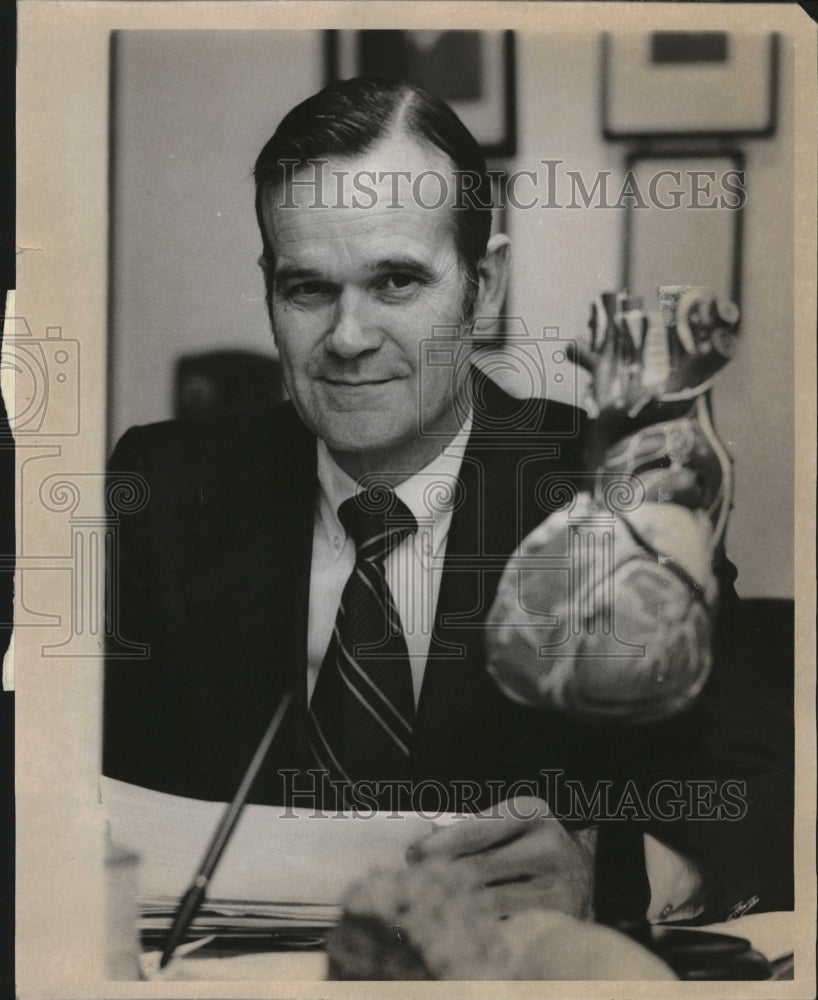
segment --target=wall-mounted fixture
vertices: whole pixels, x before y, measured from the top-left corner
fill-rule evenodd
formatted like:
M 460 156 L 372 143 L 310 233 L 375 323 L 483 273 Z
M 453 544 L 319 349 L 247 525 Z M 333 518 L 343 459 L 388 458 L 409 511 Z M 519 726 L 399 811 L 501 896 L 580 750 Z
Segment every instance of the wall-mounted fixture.
M 775 33 L 748 33 L 717 31 L 656 31 L 624 34 L 603 33 L 601 43 L 601 123 L 604 136 L 609 139 L 625 139 L 679 137 L 765 137 L 773 135 L 777 121 L 779 36 Z

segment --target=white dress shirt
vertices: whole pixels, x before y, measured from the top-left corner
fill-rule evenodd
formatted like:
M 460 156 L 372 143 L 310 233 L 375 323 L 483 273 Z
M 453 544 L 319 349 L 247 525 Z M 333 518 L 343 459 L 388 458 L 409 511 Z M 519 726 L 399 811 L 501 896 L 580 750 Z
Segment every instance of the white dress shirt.
M 417 705 L 424 676 L 460 467 L 472 423 L 471 415 L 451 443 L 427 466 L 394 488 L 397 495 L 415 515 L 419 530 L 402 541 L 388 556 L 383 569 L 403 625 L 411 667 L 414 698 Z M 315 512 L 309 600 L 307 690 L 310 700 L 331 638 L 343 590 L 354 568 L 355 546 L 337 516 L 339 506 L 368 484 L 354 480 L 335 463 L 323 441 L 317 440 L 317 469 L 319 489 Z M 693 864 L 648 834 L 644 837 L 647 874 L 652 894 L 647 916 L 650 921 L 690 919 L 703 909 L 695 901 L 701 886 L 701 877 Z
M 472 423 L 470 415 L 451 443 L 428 465 L 395 487 L 395 492 L 413 513 L 418 523 L 418 530 L 390 552 L 384 564 L 386 578 L 403 626 L 411 666 L 414 697 L 417 705 L 426 665 L 460 466 Z M 315 514 L 309 603 L 307 690 L 310 699 L 332 634 L 343 590 L 355 564 L 355 543 L 347 534 L 337 515 L 338 506 L 366 486 L 368 481 L 357 482 L 337 465 L 320 439 L 317 446 L 317 465 L 319 492 Z

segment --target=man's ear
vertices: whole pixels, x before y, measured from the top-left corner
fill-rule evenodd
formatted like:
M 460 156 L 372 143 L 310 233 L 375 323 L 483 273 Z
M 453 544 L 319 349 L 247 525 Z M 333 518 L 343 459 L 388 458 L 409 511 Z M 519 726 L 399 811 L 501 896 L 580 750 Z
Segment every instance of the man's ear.
M 473 332 L 479 337 L 488 333 L 496 324 L 497 319 L 501 313 L 507 289 L 511 244 L 509 238 L 503 234 L 496 234 L 489 239 L 485 255 L 478 268 L 479 286 L 474 308 L 474 319 Z
M 264 251 L 257 260 L 257 262 L 263 274 L 265 291 L 265 302 L 274 339 L 275 339 L 275 330 L 272 320 L 272 287 L 271 283 L 272 277 L 270 271 L 270 266 Z
M 265 289 L 266 297 L 269 298 L 269 294 L 270 284 L 272 277 L 270 266 L 266 254 L 263 252 L 258 258 L 257 263 L 262 272 L 265 284 Z

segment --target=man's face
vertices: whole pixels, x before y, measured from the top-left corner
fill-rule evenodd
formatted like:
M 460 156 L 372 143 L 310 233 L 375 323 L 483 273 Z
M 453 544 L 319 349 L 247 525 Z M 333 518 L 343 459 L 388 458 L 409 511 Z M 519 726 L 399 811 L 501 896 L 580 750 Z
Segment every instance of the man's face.
M 451 366 L 425 366 L 421 346 L 437 326 L 458 326 L 463 320 L 466 287 L 455 246 L 452 210 L 447 203 L 436 209 L 426 207 L 440 200 L 441 184 L 433 179 L 412 194 L 412 182 L 401 178 L 396 199 L 393 174 L 378 182 L 380 172 L 408 171 L 414 179 L 423 171 L 436 170 L 455 191 L 451 163 L 444 154 L 421 145 L 409 136 L 396 135 L 359 158 L 331 161 L 323 171 L 323 201 L 328 207 L 315 206 L 316 188 L 293 186 L 287 195 L 279 188 L 267 191 L 262 216 L 274 255 L 270 301 L 272 327 L 280 355 L 286 389 L 302 419 L 325 442 L 340 465 L 356 478 L 371 470 L 409 475 L 429 462 L 459 427 L 453 394 L 453 372 Z M 375 192 L 373 196 L 354 187 L 356 176 Z M 296 174 L 296 181 L 316 177 L 311 168 Z M 343 206 L 338 208 L 338 184 L 343 183 Z M 343 182 L 332 171 L 346 171 Z

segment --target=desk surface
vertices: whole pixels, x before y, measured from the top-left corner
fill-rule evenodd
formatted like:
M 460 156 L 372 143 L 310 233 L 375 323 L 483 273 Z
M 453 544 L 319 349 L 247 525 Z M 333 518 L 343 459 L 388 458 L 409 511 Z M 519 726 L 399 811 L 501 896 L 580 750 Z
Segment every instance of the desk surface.
M 213 957 L 204 952 L 196 952 L 170 963 L 165 974 L 157 975 L 159 952 L 153 952 L 143 957 L 142 968 L 146 978 L 153 980 L 184 981 L 322 981 L 326 979 L 327 969 L 327 955 L 322 951 L 307 952 L 262 952 L 224 957 Z
M 193 952 L 171 963 L 166 974 L 159 978 L 183 981 L 320 981 L 326 978 L 327 960 L 324 952 L 265 952 L 217 957 L 203 950 Z M 794 914 L 790 912 L 751 915 L 722 924 L 701 928 L 730 934 L 748 939 L 754 947 L 772 961 L 790 952 L 794 938 Z M 143 956 L 146 978 L 154 979 L 159 952 Z

